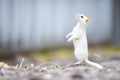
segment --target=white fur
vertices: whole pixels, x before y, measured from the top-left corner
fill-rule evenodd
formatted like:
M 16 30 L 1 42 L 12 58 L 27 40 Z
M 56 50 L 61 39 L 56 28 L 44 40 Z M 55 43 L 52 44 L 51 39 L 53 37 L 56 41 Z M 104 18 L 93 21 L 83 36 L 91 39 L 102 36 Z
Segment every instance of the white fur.
M 87 17 L 81 14 L 77 14 L 76 17 L 78 21 L 77 25 L 74 27 L 72 32 L 71 33 L 67 33 L 69 34 L 65 37 L 70 39 L 68 39 L 68 42 L 71 41 L 73 41 L 74 47 L 74 52 L 76 59 L 77 57 L 78 62 L 76 63 L 83 63 L 84 62 L 91 66 L 93 66 L 99 69 L 100 69 L 104 68 L 100 65 L 96 63 L 92 62 L 88 60 L 88 47 L 86 33 L 86 29 L 87 21 L 86 23 Z M 83 16 L 83 18 L 80 17 Z

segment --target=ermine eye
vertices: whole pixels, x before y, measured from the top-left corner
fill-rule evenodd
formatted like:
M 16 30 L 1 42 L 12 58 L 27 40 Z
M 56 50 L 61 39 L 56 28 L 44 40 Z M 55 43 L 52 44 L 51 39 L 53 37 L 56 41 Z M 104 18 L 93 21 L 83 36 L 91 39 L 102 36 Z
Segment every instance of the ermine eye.
M 80 17 L 83 18 L 83 16 Z

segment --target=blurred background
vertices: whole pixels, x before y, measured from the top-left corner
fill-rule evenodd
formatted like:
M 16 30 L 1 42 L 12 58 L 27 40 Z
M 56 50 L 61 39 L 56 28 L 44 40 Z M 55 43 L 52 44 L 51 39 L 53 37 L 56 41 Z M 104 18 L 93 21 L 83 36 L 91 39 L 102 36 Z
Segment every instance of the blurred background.
M 67 43 L 67 39 L 65 37 L 67 33 L 71 32 L 74 26 L 76 25 L 77 21 L 75 18 L 75 14 L 77 13 L 81 13 L 91 18 L 91 22 L 88 24 L 87 31 L 87 36 L 89 45 L 89 49 L 90 53 L 99 53 L 103 54 L 110 53 L 119 53 L 120 49 L 119 44 L 120 46 L 120 0 L 0 0 L 0 54 L 1 58 L 8 58 L 10 55 L 13 59 L 13 56 L 24 54 L 25 55 L 32 55 L 37 55 L 38 59 L 45 59 L 49 57 L 47 56 L 54 58 L 63 57 L 61 58 L 67 59 L 69 55 L 70 56 L 74 57 L 73 54 L 73 46 L 71 41 L 71 43 Z

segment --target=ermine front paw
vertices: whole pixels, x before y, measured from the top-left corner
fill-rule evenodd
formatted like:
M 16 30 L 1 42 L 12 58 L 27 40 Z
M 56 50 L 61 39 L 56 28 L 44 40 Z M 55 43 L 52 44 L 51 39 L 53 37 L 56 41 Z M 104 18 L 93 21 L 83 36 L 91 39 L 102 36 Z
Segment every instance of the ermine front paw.
M 66 38 L 73 36 L 72 35 L 72 33 L 68 33 L 66 36 Z
M 70 37 L 67 41 L 69 42 L 73 40 L 73 37 Z
M 67 38 L 70 36 L 66 35 L 66 39 Z

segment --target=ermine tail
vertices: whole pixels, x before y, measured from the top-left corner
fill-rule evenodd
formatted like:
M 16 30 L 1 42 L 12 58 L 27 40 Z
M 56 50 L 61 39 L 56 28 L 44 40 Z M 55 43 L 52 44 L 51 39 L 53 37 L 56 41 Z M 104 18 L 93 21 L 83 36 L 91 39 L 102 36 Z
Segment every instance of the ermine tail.
M 99 64 L 92 62 L 88 60 L 87 60 L 84 62 L 91 66 L 95 67 L 99 69 L 103 69 L 103 67 Z

